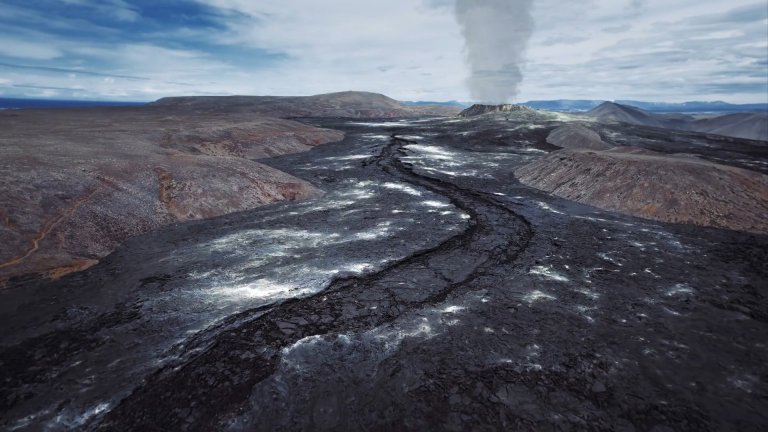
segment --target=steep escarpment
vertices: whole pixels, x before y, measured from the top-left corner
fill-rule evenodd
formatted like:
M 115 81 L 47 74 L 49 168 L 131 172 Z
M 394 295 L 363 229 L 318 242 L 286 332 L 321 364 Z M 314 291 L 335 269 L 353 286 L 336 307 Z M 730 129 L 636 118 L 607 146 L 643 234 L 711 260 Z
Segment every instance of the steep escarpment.
M 151 104 L 152 107 L 171 107 L 175 109 L 203 113 L 249 113 L 281 118 L 296 117 L 334 117 L 357 118 L 386 118 L 415 117 L 428 115 L 437 116 L 450 116 L 459 112 L 459 108 L 448 106 L 409 106 L 384 95 L 369 92 L 348 91 L 318 95 L 293 97 L 287 96 L 215 96 L 171 97 L 161 99 Z
M 620 147 L 608 151 L 560 150 L 516 170 L 515 174 L 521 182 L 561 197 L 613 211 L 660 221 L 683 223 L 753 232 L 768 233 L 768 176 L 744 169 L 712 163 L 690 156 L 665 155 L 630 147 Z
M 265 157 L 305 151 L 313 146 L 342 139 L 344 133 L 310 126 L 289 120 L 239 115 L 208 115 L 139 108 L 70 110 L 32 110 L 0 113 L 0 180 L 3 191 L 0 202 L 0 281 L 21 275 L 44 274 L 54 277 L 91 266 L 127 238 L 173 222 L 213 217 L 270 203 L 318 196 L 320 192 L 309 183 L 251 160 Z

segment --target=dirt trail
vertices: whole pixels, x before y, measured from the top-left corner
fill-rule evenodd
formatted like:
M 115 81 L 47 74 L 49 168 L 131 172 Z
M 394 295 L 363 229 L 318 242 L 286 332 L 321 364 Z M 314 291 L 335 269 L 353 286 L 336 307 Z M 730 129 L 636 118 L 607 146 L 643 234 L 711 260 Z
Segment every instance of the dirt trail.
M 100 191 L 100 188 L 95 188 L 77 199 L 61 213 L 45 223 L 30 242 L 30 248 L 22 255 L 0 263 L 0 268 L 6 267 L 19 264 L 38 250 L 40 242 L 45 239 L 48 234 L 62 222 L 73 215 L 76 210 L 91 199 L 96 193 Z

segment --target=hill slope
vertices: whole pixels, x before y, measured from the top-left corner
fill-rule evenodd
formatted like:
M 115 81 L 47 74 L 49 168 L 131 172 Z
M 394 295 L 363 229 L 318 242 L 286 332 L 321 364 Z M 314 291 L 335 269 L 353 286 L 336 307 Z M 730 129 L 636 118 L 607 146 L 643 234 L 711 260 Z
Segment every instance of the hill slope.
M 611 102 L 605 102 L 584 114 L 586 116 L 601 122 L 621 122 L 638 125 L 657 127 L 665 127 L 665 123 L 653 114 L 631 106 L 618 104 Z
M 717 164 L 686 156 L 664 155 L 633 147 L 622 147 L 606 151 L 560 150 L 514 171 L 521 182 L 561 197 L 613 211 L 660 221 L 684 223 L 753 232 L 768 233 L 768 176 L 748 170 Z
M 172 222 L 213 217 L 270 203 L 318 196 L 320 192 L 309 183 L 250 159 L 305 151 L 316 145 L 343 139 L 343 133 L 314 127 L 288 120 L 239 115 L 188 114 L 169 109 L 121 108 L 6 111 L 0 113 L 0 217 L 0 280 L 27 274 L 44 273 L 55 276 L 87 267 L 110 252 L 125 239 Z
M 768 112 L 763 112 L 759 113 L 737 113 L 717 117 L 698 120 L 690 123 L 686 126 L 687 130 L 748 139 L 768 141 Z
M 670 114 L 652 113 L 636 107 L 609 102 L 606 102 L 582 115 L 600 122 L 622 122 L 636 125 L 702 132 L 726 136 L 756 140 L 768 141 L 768 112 L 746 113 L 735 113 L 698 120 L 690 115 L 676 113 Z
M 604 150 L 611 148 L 612 146 L 602 140 L 599 134 L 583 126 L 576 124 L 568 124 L 554 129 L 548 136 L 546 140 L 548 143 L 562 148 L 579 149 Z
M 213 217 L 270 203 L 318 196 L 321 192 L 305 181 L 253 161 L 255 159 L 305 151 L 314 146 L 343 139 L 343 133 L 283 119 L 287 117 L 334 117 L 383 118 L 457 114 L 458 107 L 408 106 L 378 93 L 343 92 L 305 97 L 242 96 L 220 97 L 167 97 L 142 107 L 6 111 L 0 113 L 0 182 L 3 186 L 0 207 L 0 283 L 12 277 L 39 273 L 56 276 L 88 267 L 110 252 L 125 239 L 172 222 Z
M 292 97 L 276 96 L 203 96 L 163 98 L 148 105 L 158 107 L 170 107 L 204 113 L 255 113 L 273 117 L 336 117 L 359 118 L 381 118 L 414 117 L 430 115 L 447 116 L 457 114 L 461 109 L 451 106 L 409 106 L 381 94 L 365 92 L 348 91 L 321 95 Z

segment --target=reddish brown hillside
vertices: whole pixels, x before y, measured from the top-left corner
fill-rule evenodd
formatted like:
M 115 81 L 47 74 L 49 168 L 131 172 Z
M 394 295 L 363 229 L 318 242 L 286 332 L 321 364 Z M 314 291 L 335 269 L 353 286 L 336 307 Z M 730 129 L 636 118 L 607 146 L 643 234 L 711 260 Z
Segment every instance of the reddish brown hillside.
M 237 115 L 205 115 L 137 108 L 34 110 L 0 112 L 0 180 L 3 192 L 0 199 L 0 280 L 31 273 L 45 273 L 56 276 L 87 267 L 110 252 L 125 239 L 171 222 L 213 217 L 273 202 L 317 196 L 320 192 L 306 182 L 251 160 L 257 158 L 304 151 L 315 145 L 343 139 L 342 133 L 286 120 Z
M 768 233 L 768 176 L 748 170 L 712 163 L 691 157 L 662 155 L 644 150 L 623 147 L 608 151 L 560 150 L 515 171 L 521 182 L 561 197 L 609 210 L 661 221 L 693 224 L 744 231 Z

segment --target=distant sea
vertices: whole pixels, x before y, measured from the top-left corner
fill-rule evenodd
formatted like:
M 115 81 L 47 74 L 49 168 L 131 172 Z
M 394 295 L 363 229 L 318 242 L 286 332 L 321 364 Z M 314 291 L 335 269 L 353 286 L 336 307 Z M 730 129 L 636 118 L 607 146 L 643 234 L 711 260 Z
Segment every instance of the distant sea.
M 120 106 L 141 106 L 146 104 L 146 102 L 100 101 L 70 100 L 36 99 L 27 99 L 5 98 L 0 98 L 0 110 L 15 109 L 40 108 L 61 108 L 84 107 L 97 107 Z

